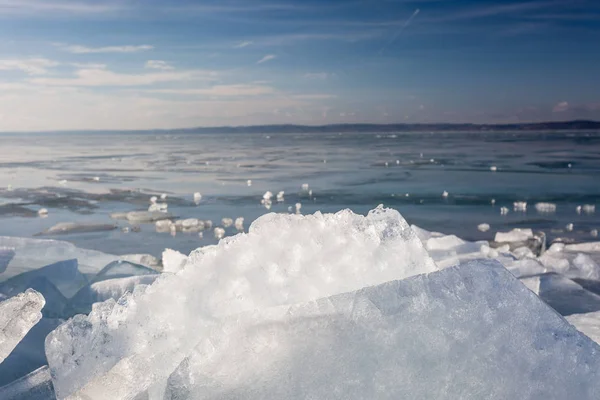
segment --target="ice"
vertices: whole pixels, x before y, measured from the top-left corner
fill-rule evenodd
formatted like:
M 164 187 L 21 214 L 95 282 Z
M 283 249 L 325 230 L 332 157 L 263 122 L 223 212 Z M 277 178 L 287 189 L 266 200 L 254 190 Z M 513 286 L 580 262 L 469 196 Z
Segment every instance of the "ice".
M 233 219 L 229 218 L 223 218 L 222 221 L 221 221 L 224 228 L 228 228 L 232 226 L 233 224 Z
M 202 197 L 201 193 L 197 192 L 196 191 L 193 195 L 193 200 L 196 205 L 200 204 Z
M 143 275 L 126 277 L 102 280 L 91 284 L 83 288 L 74 296 L 69 301 L 65 310 L 67 318 L 78 314 L 89 314 L 94 303 L 104 302 L 109 299 L 117 300 L 123 296 L 126 292 L 132 292 L 137 286 L 144 285 L 151 285 L 160 275 Z
M 133 397 L 170 374 L 218 319 L 241 312 L 285 304 L 304 302 L 390 281 L 437 270 L 436 266 L 404 219 L 396 211 L 378 208 L 365 217 L 347 210 L 334 214 L 316 214 L 307 216 L 283 214 L 267 214 L 254 221 L 248 232 L 221 241 L 218 245 L 200 249 L 192 253 L 184 269 L 176 274 L 163 275 L 146 289 L 135 288 L 133 294 L 121 298 L 118 303 L 110 301 L 96 305 L 88 317 L 77 316 L 50 334 L 46 340 L 46 352 L 58 397 L 62 399 L 83 389 L 81 396 L 92 393 L 99 387 L 112 399 Z M 124 390 L 128 395 L 120 397 Z
M 572 232 L 574 228 L 574 224 L 572 223 L 570 223 L 565 226 L 566 231 L 571 232 Z
M 99 224 L 85 223 L 63 222 L 64 223 L 59 223 L 44 231 L 36 235 L 53 235 L 66 234 L 79 233 L 96 232 L 113 230 L 117 228 L 117 226 L 113 224 Z
M 566 317 L 567 321 L 577 328 L 581 332 L 597 343 L 600 343 L 600 312 L 591 312 L 593 313 L 577 314 L 571 315 Z
M 8 299 L 0 302 L 0 362 L 1 364 L 27 333 L 42 317 L 41 311 L 45 304 L 43 296 L 39 293 L 32 289 L 27 289 L 26 291 Z
M 1 274 L 6 271 L 7 268 L 9 264 L 15 255 L 15 251 L 11 248 L 0 248 L 0 274 Z
M 126 217 L 128 221 L 133 222 L 153 222 L 163 220 L 176 218 L 171 213 L 158 211 L 133 211 L 128 213 Z
M 23 377 L 4 386 L 0 387 L 0 399 L 7 400 L 47 400 L 54 399 L 55 395 L 51 379 L 50 372 L 47 366 L 44 366 Z
M 514 211 L 516 211 L 525 212 L 527 209 L 527 202 L 523 201 L 516 201 L 518 202 L 514 202 L 513 205 Z
M 303 183 L 302 186 L 302 190 L 304 191 L 308 191 L 309 189 L 309 184 L 307 183 Z
M 154 203 L 150 205 L 148 209 L 148 212 L 161 212 L 166 213 L 168 210 L 168 204 L 166 203 Z
M 249 188 L 252 184 L 252 180 L 247 180 L 247 186 L 249 186 Z
M 556 212 L 556 205 L 557 204 L 540 202 L 541 203 L 536 203 L 535 206 L 536 210 L 541 213 L 552 213 Z
M 529 239 L 534 237 L 532 229 L 524 229 L 516 228 L 508 232 L 497 232 L 495 236 L 495 241 L 500 243 L 515 242 L 525 241 Z
M 52 304 L 53 300 L 59 297 L 69 298 L 77 292 L 82 287 L 87 284 L 87 280 L 83 274 L 79 271 L 77 259 L 61 261 L 38 269 L 27 271 L 8 279 L 4 282 L 0 282 L 0 293 L 10 297 L 24 291 L 28 288 L 36 286 L 45 298 L 48 304 Z M 53 294 L 54 291 L 58 291 L 58 295 Z
M 584 213 L 588 214 L 592 214 L 595 213 L 595 205 L 585 204 L 587 205 L 583 205 L 582 209 Z
M 214 231 L 214 235 L 216 239 L 222 239 L 225 235 L 225 231 L 224 229 L 219 227 L 215 227 Z
M 442 197 L 447 198 L 449 195 L 450 194 L 446 191 L 443 191 L 442 196 Z
M 587 290 L 575 282 L 557 273 L 546 273 L 537 276 L 521 279 L 524 281 L 528 281 L 527 286 L 531 288 L 536 286 L 538 289 L 535 293 L 545 302 L 563 316 L 574 314 L 591 312 L 600 310 L 600 296 L 597 295 Z
M 95 275 L 90 283 L 93 283 L 109 279 L 121 278 L 144 275 L 154 275 L 159 273 L 155 270 L 145 266 L 122 260 L 118 260 L 110 263 L 106 266 L 96 275 Z
M 451 399 L 600 399 L 600 347 L 571 326 L 510 275 L 503 267 L 493 262 L 474 262 L 439 272 L 387 283 L 302 304 L 258 311 L 229 319 L 215 326 L 169 378 L 164 399 Z M 78 393 L 93 398 L 105 393 L 99 381 Z M 115 398 L 124 398 L 122 390 Z
M 501 215 L 507 215 L 509 213 L 509 209 L 508 208 L 503 206 L 503 207 L 500 208 L 500 211 Z
M 88 276 L 93 276 L 105 266 L 119 257 L 97 251 L 77 248 L 73 244 L 61 241 L 22 238 L 4 237 L 0 237 L 0 248 L 11 249 L 15 254 L 4 272 L 0 274 L 0 283 L 17 275 L 43 267 L 49 264 L 71 259 L 77 259 L 78 268 L 80 272 Z
M 157 196 L 152 196 L 149 201 L 150 201 L 151 204 L 155 204 L 158 200 Z
M 170 232 L 171 228 L 172 224 L 173 225 L 172 221 L 168 220 L 161 220 L 155 222 L 156 231 L 159 232 Z
M 571 247 L 571 245 L 560 247 L 553 245 L 550 250 L 539 257 L 539 261 L 548 269 L 565 275 L 571 278 L 578 278 L 600 280 L 600 253 L 594 251 L 582 252 L 577 250 L 591 249 L 595 248 L 594 243 L 587 246 L 582 244 Z
M 47 216 L 48 214 L 48 210 L 46 208 L 42 208 L 38 210 L 38 215 L 44 217 L 42 216 Z
M 284 200 L 284 196 L 285 192 L 283 191 L 281 191 L 277 193 L 276 200 L 279 202 L 283 202 Z
M 125 255 L 118 256 L 119 260 L 126 261 L 131 263 L 138 264 L 157 270 L 161 270 L 161 261 L 155 257 L 149 254 L 129 254 Z
M 440 268 L 445 268 L 459 264 L 468 260 L 482 258 L 487 258 L 490 251 L 489 245 L 487 241 L 477 242 L 467 242 L 453 235 L 446 235 L 438 237 L 430 237 L 422 242 L 429 253 L 429 254 Z
M 301 210 L 302 206 L 302 204 L 300 203 L 296 203 L 295 206 L 295 210 L 296 214 L 299 214 Z
M 237 230 L 240 231 L 244 231 L 244 219 L 243 217 L 240 217 L 236 218 L 234 225 Z
M 589 243 L 585 243 L 573 244 L 565 245 L 565 250 L 578 252 L 595 253 L 600 253 L 600 242 L 587 242 Z
M 188 257 L 180 252 L 170 249 L 165 249 L 162 254 L 162 258 L 163 270 L 165 272 L 175 273 L 181 270 L 187 261 Z
M 490 230 L 490 225 L 486 223 L 481 223 L 483 224 L 479 224 L 477 228 L 478 228 L 478 230 L 482 232 L 486 232 Z
M 61 319 L 47 318 L 43 317 L 40 321 L 31 328 L 6 359 L 0 365 L 0 387 L 9 384 L 14 381 L 47 364 L 44 348 L 45 339 L 47 335 L 65 321 Z M 0 399 L 5 399 L 0 394 Z
M 490 171 L 495 172 L 497 171 L 497 167 L 495 166 L 491 166 L 490 169 Z

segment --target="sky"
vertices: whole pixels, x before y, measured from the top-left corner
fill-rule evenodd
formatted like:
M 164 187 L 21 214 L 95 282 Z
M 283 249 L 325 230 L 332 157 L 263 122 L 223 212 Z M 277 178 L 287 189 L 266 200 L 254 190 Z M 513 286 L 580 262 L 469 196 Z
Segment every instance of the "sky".
M 600 0 L 245 0 L 93 0 L 0 0 L 0 131 L 80 130 L 85 129 L 163 129 L 202 126 L 277 124 L 394 123 L 470 122 L 475 123 L 503 123 L 589 119 L 600 120 Z

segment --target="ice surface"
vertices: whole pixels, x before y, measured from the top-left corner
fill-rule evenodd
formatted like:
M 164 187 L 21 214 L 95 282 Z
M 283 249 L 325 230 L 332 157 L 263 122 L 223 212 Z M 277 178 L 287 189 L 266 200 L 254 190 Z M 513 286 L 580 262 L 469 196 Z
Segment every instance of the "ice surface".
M 72 259 L 77 259 L 78 267 L 79 271 L 88 276 L 94 275 L 110 262 L 118 258 L 117 256 L 107 254 L 97 251 L 78 248 L 71 243 L 60 241 L 22 238 L 4 237 L 0 237 L 0 248 L 9 248 L 13 250 L 15 254 L 4 273 L 0 273 L 0 282 L 25 272 L 34 270 L 60 261 Z
M 128 221 L 133 222 L 143 223 L 148 222 L 153 222 L 168 219 L 172 219 L 176 217 L 169 212 L 155 211 L 132 211 L 127 213 L 126 217 Z
M 121 260 L 118 260 L 110 263 L 105 267 L 94 277 L 90 283 L 93 283 L 109 279 L 123 278 L 127 277 L 145 275 L 154 275 L 159 273 L 155 270 L 145 266 Z
M 0 248 L 0 274 L 2 274 L 7 268 L 9 264 L 15 255 L 15 251 L 11 248 Z
M 166 272 L 175 273 L 181 270 L 184 266 L 187 261 L 188 257 L 180 252 L 171 249 L 167 249 L 162 253 L 162 257 L 163 271 Z
M 379 208 L 364 216 L 355 214 L 348 210 L 333 214 L 296 215 L 268 214 L 257 219 L 250 227 L 249 232 L 222 240 L 219 244 L 193 252 L 185 268 L 177 274 L 163 275 L 145 290 L 136 288 L 132 295 L 120 299 L 118 303 L 110 301 L 96 305 L 88 317 L 77 316 L 50 334 L 46 340 L 46 352 L 58 397 L 64 398 L 81 390 L 83 394 L 101 390 L 115 399 L 125 392 L 124 398 L 138 394 L 170 374 L 216 321 L 225 316 L 255 309 L 307 301 L 436 270 L 436 266 L 404 219 L 396 211 Z
M 153 256 L 149 254 L 129 254 L 127 255 L 122 255 L 118 257 L 121 260 L 130 262 L 135 264 L 139 264 L 150 268 L 159 270 L 162 268 L 160 260 Z
M 6 359 L 6 358 L 28 332 L 42 317 L 41 311 L 45 303 L 43 296 L 39 293 L 31 289 L 27 289 L 26 291 L 11 298 L 0 302 L 0 363 Z
M 37 235 L 55 235 L 77 233 L 83 233 L 105 231 L 113 230 L 117 228 L 117 226 L 113 224 L 91 224 L 85 223 L 63 222 L 64 223 L 59 223 L 44 231 Z
M 0 399 L 5 400 L 47 400 L 54 399 L 55 395 L 52 384 L 50 372 L 47 366 L 44 366 L 17 380 L 10 383 L 10 384 L 0 387 Z
M 516 280 L 499 264 L 489 261 L 470 263 L 435 273 L 387 283 L 294 306 L 271 309 L 232 318 L 214 327 L 169 378 L 165 399 L 501 399 L 600 399 L 600 347 L 575 329 Z M 88 387 L 79 394 L 92 396 L 103 393 L 100 385 Z
M 571 315 L 566 317 L 567 321 L 573 325 L 581 332 L 597 343 L 600 343 L 600 312 L 594 312 L 592 313 L 581 314 L 577 314 Z

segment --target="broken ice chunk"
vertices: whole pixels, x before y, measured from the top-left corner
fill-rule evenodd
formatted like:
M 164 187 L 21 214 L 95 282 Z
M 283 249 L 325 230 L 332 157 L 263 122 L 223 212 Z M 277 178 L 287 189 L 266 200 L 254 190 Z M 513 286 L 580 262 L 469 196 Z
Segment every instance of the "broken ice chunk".
M 478 228 L 478 230 L 482 232 L 486 232 L 490 230 L 490 225 L 486 223 L 481 223 L 483 224 L 479 224 L 477 228 Z
M 239 231 L 243 231 L 244 229 L 244 218 L 242 217 L 237 217 L 235 221 L 235 228 Z
M 0 387 L 0 399 L 7 400 L 46 400 L 55 399 L 55 393 L 52 384 L 50 373 L 48 366 L 43 366 L 20 378 L 4 386 Z
M 32 289 L 27 289 L 26 291 L 8 299 L 0 302 L 0 363 L 6 358 L 28 332 L 42 317 L 41 311 L 45 304 L 45 300 L 41 294 Z
M 225 235 L 225 231 L 223 228 L 217 227 L 214 230 L 214 235 L 216 239 L 222 239 Z
M 587 214 L 591 214 L 595 213 L 595 205 L 585 204 L 587 205 L 583 205 L 582 210 L 583 212 Z
M 285 192 L 283 191 L 279 191 L 276 197 L 276 198 L 278 202 L 283 202 L 284 200 L 284 196 Z
M 168 204 L 166 203 L 154 203 L 150 205 L 148 209 L 148 212 L 167 212 L 168 208 Z
M 97 232 L 114 230 L 118 227 L 113 224 L 104 224 L 82 223 L 62 222 L 64 223 L 59 223 L 44 231 L 35 235 L 56 235 L 65 234 L 80 233 Z
M 170 219 L 175 218 L 172 214 L 167 212 L 153 211 L 134 211 L 127 213 L 127 220 L 131 222 L 136 222 L 140 223 L 147 222 L 153 222 L 161 220 Z
M 600 347 L 569 324 L 495 262 L 473 262 L 439 272 L 386 283 L 294 306 L 247 314 L 226 320 L 212 329 L 170 377 L 164 399 L 221 399 L 225 398 L 256 399 L 495 399 L 596 399 L 600 394 Z M 99 380 L 80 391 L 79 395 L 93 398 L 109 393 Z
M 501 215 L 507 215 L 509 213 L 509 209 L 508 208 L 503 206 L 504 207 L 501 207 L 500 211 Z
M 193 195 L 193 200 L 196 205 L 200 204 L 202 197 L 201 193 L 197 192 L 196 191 Z
M 581 332 L 583 333 L 591 339 L 600 344 L 600 311 L 595 312 L 582 314 L 574 314 L 566 317 L 567 321 L 577 328 Z
M 514 202 L 513 205 L 514 211 L 525 212 L 527 209 L 527 202 L 523 201 L 516 201 L 518 202 Z
M 221 221 L 224 228 L 228 228 L 232 226 L 233 224 L 233 219 L 229 218 L 223 218 L 222 221 Z
M 165 249 L 162 254 L 162 258 L 163 270 L 165 272 L 175 273 L 181 270 L 187 261 L 188 257 L 180 252 L 170 249 Z
M 530 229 L 524 229 L 516 228 L 508 232 L 497 232 L 495 235 L 495 241 L 500 243 L 515 242 L 525 241 L 529 239 L 534 237 L 533 231 Z
M 552 213 L 556 212 L 556 204 L 552 203 L 551 203 L 539 202 L 541 203 L 536 203 L 535 206 L 536 210 L 541 213 Z

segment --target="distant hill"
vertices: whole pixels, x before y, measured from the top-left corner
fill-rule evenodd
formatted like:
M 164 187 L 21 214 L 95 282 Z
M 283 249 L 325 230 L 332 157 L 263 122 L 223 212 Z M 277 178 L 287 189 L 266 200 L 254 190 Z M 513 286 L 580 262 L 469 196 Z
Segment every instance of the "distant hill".
M 467 131 L 471 132 L 490 131 L 533 131 L 556 130 L 600 130 L 600 122 L 594 121 L 577 120 L 577 121 L 531 123 L 511 124 L 458 124 L 444 123 L 422 124 L 339 124 L 315 126 L 301 125 L 265 125 L 221 127 L 204 127 L 163 130 L 173 133 L 305 133 L 358 132 L 434 132 Z

